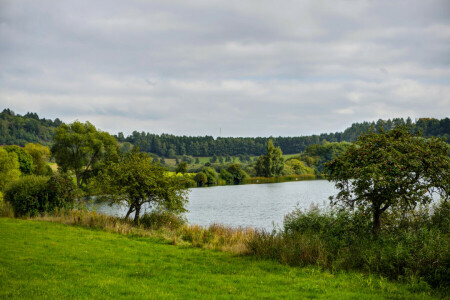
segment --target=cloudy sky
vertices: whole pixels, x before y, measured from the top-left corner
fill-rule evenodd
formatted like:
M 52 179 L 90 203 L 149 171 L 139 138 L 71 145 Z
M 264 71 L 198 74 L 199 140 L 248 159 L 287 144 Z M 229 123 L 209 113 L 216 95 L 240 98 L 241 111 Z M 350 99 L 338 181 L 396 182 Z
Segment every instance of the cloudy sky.
M 390 1 L 323 1 L 319 0 L 301 1 L 227 1 L 75 0 L 69 1 L 57 0 L 0 0 L 0 109 L 9 108 L 17 113 L 36 112 L 42 117 L 59 118 L 66 122 L 88 120 L 101 129 L 113 133 L 121 131 L 129 135 L 133 130 L 182 135 L 219 135 L 221 127 L 223 136 L 295 136 L 343 130 L 353 122 L 396 117 L 432 117 L 441 118 L 450 116 L 450 1 L 420 0 Z

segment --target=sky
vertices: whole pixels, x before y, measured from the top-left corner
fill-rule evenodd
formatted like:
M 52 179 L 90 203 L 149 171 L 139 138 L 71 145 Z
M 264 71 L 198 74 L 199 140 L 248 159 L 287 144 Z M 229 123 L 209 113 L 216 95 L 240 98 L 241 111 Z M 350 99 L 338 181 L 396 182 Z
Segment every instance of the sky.
M 36 112 L 41 118 L 60 118 L 63 122 L 89 121 L 105 132 L 130 134 L 133 130 L 180 135 L 245 136 L 298 136 L 340 131 L 357 122 L 408 116 L 413 119 L 421 117 L 445 118 L 450 116 L 450 1 L 423 0 L 387 1 L 361 0 L 259 1 L 240 1 L 100 0 L 0 0 L 0 109 L 9 108 L 18 113 Z

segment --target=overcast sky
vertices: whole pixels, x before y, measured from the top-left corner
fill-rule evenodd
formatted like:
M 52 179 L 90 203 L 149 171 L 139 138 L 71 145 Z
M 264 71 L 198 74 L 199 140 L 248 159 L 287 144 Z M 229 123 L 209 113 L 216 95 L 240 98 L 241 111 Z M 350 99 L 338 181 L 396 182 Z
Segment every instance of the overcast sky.
M 88 120 L 100 129 L 114 133 L 121 131 L 129 135 L 133 130 L 181 135 L 218 135 L 221 127 L 223 136 L 296 136 L 341 131 L 355 122 L 400 117 L 429 117 L 442 118 L 450 116 L 450 0 L 362 1 L 260 1 L 224 1 L 76 0 L 70 1 L 0 0 L 0 109 L 9 108 L 20 114 L 36 111 L 40 117 L 60 119 L 67 122 Z

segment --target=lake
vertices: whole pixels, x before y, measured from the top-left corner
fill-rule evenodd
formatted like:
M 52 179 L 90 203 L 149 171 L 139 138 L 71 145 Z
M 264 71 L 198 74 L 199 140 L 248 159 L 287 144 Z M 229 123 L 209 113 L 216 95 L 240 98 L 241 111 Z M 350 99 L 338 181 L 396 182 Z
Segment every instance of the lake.
M 245 227 L 262 228 L 270 230 L 275 226 L 281 226 L 285 215 L 298 207 L 307 209 L 313 204 L 323 207 L 329 204 L 328 197 L 337 193 L 333 183 L 323 180 L 315 180 L 311 181 L 305 181 L 265 184 L 258 184 L 227 186 L 219 186 L 191 189 L 189 195 L 189 202 L 187 206 L 189 212 L 185 214 L 190 224 L 209 225 L 213 223 L 219 223 L 235 227 Z M 110 206 L 104 204 L 97 206 L 97 211 L 110 215 L 125 216 L 126 208 L 118 206 Z

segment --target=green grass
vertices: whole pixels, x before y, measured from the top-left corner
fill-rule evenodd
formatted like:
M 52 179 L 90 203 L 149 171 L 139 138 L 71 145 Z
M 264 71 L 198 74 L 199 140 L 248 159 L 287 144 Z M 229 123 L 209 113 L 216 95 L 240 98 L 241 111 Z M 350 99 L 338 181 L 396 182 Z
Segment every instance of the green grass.
M 313 268 L 297 268 L 285 266 L 271 261 L 259 261 L 247 256 L 233 256 L 232 254 L 201 249 L 169 245 L 162 241 L 154 238 L 131 237 L 79 227 L 47 222 L 0 218 L 0 298 L 24 298 L 28 299 L 45 298 L 51 299 L 70 298 L 83 299 L 90 298 L 266 298 L 276 298 L 369 299 L 422 299 L 431 297 L 418 285 L 392 283 L 383 278 L 355 273 L 332 274 Z

